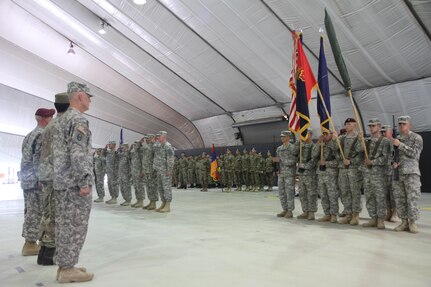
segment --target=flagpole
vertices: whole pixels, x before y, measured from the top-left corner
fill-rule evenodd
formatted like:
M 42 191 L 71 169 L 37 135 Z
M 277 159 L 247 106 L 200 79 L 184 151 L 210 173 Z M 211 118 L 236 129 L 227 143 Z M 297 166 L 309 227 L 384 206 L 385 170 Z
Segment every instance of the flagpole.
M 351 89 L 348 89 L 347 92 L 348 96 L 350 99 L 352 106 L 352 108 L 354 112 L 355 118 L 359 132 L 360 133 L 362 134 L 361 138 L 361 142 L 364 150 L 365 157 L 368 161 L 369 158 L 367 149 L 364 137 L 363 135 L 364 135 L 361 122 L 359 118 L 358 112 L 355 104 L 353 100 L 353 97 Z

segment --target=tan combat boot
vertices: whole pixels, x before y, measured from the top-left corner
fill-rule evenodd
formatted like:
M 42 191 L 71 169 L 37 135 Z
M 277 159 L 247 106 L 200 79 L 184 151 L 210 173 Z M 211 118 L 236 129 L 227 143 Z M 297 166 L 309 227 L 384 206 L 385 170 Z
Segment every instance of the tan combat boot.
M 302 214 L 297 216 L 297 219 L 307 219 L 308 218 L 308 214 L 310 213 L 307 212 L 303 212 Z
M 367 222 L 362 224 L 362 227 L 377 227 L 377 220 L 374 218 L 371 219 Z
M 385 221 L 390 221 L 390 220 L 392 216 L 392 210 L 389 208 L 387 208 L 385 220 L 384 218 Z
M 276 217 L 284 217 L 286 215 L 287 211 L 288 210 L 284 210 L 276 215 L 278 216 Z
M 350 214 L 346 214 L 346 216 L 339 220 L 338 223 L 341 224 L 349 224 L 352 219 L 352 215 Z
M 401 224 L 397 226 L 394 230 L 395 231 L 409 231 L 409 224 L 407 219 L 402 219 L 402 220 Z
M 350 221 L 350 225 L 359 225 L 359 214 L 358 212 L 354 212 L 351 220 Z
M 25 256 L 31 256 L 38 255 L 40 250 L 40 246 L 35 242 L 30 242 L 26 240 L 22 250 L 22 255 Z
M 127 201 L 125 201 L 119 205 L 123 206 L 130 206 L 131 202 L 126 200 Z
M 315 220 L 315 217 L 314 212 L 308 212 L 308 216 L 307 219 L 310 220 Z
M 293 214 L 292 211 L 288 210 L 284 216 L 284 218 L 288 218 L 287 219 L 293 218 Z
M 150 201 L 150 203 L 145 207 L 144 208 L 148 210 L 155 210 L 156 208 L 156 201 Z
M 116 197 L 112 197 L 110 200 L 106 201 L 106 204 L 117 204 L 117 198 Z
M 330 220 L 331 223 L 337 223 L 337 215 L 331 215 Z
M 155 209 L 156 212 L 160 212 L 160 210 L 161 210 L 165 207 L 166 203 L 167 202 L 162 202 L 161 206 L 159 208 Z
M 93 202 L 98 203 L 100 203 L 104 201 L 104 198 L 102 197 L 98 197 L 98 198 L 93 201 Z
M 57 279 L 59 283 L 63 283 L 82 282 L 90 281 L 93 279 L 94 275 L 93 273 L 86 272 L 82 272 L 80 269 L 76 268 L 72 267 L 74 268 L 70 268 L 64 269 L 66 268 L 61 268 L 58 275 L 58 279 Z
M 385 229 L 385 226 L 384 221 L 386 221 L 382 218 L 383 219 L 378 218 L 377 221 L 377 228 L 380 229 Z
M 138 201 L 130 207 L 137 208 L 143 208 L 144 204 L 143 203 L 143 199 L 138 199 L 140 200 L 136 200 Z
M 320 222 L 329 222 L 331 218 L 331 215 L 325 215 L 317 220 Z
M 62 268 L 60 267 L 58 267 L 56 276 L 56 280 L 58 280 L 60 272 Z M 86 268 L 84 267 L 75 267 L 82 272 L 86 272 Z
M 418 233 L 418 229 L 416 224 L 415 221 L 411 220 L 409 220 L 409 229 L 410 233 L 414 233 L 414 234 Z
M 397 209 L 395 208 L 393 209 L 392 210 L 392 215 L 390 221 L 391 222 L 396 222 L 400 219 L 399 218 L 397 214 Z
M 163 208 L 158 212 L 162 213 L 166 213 L 170 212 L 170 202 L 166 202 L 166 203 Z

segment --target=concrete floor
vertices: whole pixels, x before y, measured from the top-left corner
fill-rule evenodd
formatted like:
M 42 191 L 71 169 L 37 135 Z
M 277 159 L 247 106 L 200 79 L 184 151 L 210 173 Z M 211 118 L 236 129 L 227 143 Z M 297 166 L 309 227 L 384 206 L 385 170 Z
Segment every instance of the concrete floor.
M 422 194 L 422 217 L 419 223 L 420 234 L 398 233 L 388 230 L 383 231 L 294 219 L 290 220 L 276 218 L 275 214 L 280 211 L 280 204 L 276 193 L 223 193 L 213 190 L 208 193 L 202 193 L 196 190 L 174 191 L 174 200 L 170 215 L 105 204 L 93 204 L 88 236 L 80 258 L 80 265 L 95 273 L 94 281 L 80 284 L 84 286 L 158 286 L 162 287 L 251 286 L 347 286 L 351 287 L 360 286 L 431 286 L 431 194 Z M 0 286 L 52 286 L 59 285 L 55 280 L 56 266 L 43 267 L 36 264 L 36 257 L 24 257 L 20 255 L 23 241 L 20 235 L 23 218 L 23 200 L 18 186 L 6 185 L 0 187 Z M 295 215 L 299 214 L 300 205 L 297 199 Z M 360 215 L 364 222 L 367 216 L 365 211 Z M 387 228 L 392 229 L 396 224 L 388 223 Z

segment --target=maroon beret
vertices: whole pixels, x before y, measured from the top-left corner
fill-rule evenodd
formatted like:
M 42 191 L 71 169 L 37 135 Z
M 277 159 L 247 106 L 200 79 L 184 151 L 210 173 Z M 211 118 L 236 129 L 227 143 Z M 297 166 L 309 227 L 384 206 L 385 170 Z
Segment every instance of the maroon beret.
M 356 120 L 353 118 L 348 118 L 346 119 L 344 124 L 354 122 L 352 123 L 356 123 Z
M 44 108 L 40 108 L 36 111 L 35 115 L 37 116 L 46 117 L 44 118 L 48 117 L 52 117 L 55 113 L 55 109 L 48 109 Z

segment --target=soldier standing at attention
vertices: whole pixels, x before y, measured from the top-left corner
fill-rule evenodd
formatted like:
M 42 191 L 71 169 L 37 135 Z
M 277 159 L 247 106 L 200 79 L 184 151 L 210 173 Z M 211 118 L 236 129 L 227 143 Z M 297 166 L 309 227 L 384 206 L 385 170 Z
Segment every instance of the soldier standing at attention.
M 42 130 L 42 143 L 40 156 L 39 179 L 43 187 L 43 210 L 40 228 L 40 236 L 39 241 L 41 248 L 38 256 L 37 263 L 40 265 L 54 265 L 53 258 L 55 251 L 55 210 L 53 200 L 53 160 L 52 151 L 53 131 L 59 118 L 69 107 L 69 99 L 67 93 L 55 94 L 55 100 L 54 105 L 57 112 L 57 117 L 49 122 L 49 124 Z
M 83 246 L 87 232 L 92 200 L 93 173 L 92 168 L 91 141 L 91 133 L 87 119 L 81 114 L 88 110 L 91 102 L 89 88 L 84 84 L 73 82 L 68 84 L 70 108 L 60 117 L 53 133 L 53 176 L 54 192 L 56 253 L 53 261 L 59 266 L 57 279 L 59 283 L 91 281 L 93 277 L 93 273 L 89 273 L 83 268 L 74 268 L 78 261 L 80 252 Z
M 302 153 L 301 160 L 298 164 L 299 182 L 299 196 L 303 213 L 296 218 L 300 219 L 315 220 L 315 212 L 317 212 L 317 179 L 316 170 L 317 158 L 312 153 L 315 145 L 312 140 L 312 130 L 310 127 L 308 130 L 308 137 L 306 141 L 302 143 Z
M 220 180 L 219 178 L 220 185 L 223 189 L 223 185 L 224 187 L 226 182 L 225 180 L 225 177 L 224 156 L 222 153 L 221 155 L 217 157 L 217 162 L 220 174 Z
M 231 192 L 231 189 L 233 185 L 234 169 L 234 158 L 232 154 L 231 153 L 230 149 L 227 149 L 224 159 L 224 170 L 225 180 L 226 188 L 227 186 L 226 192 Z
M 157 183 L 156 172 L 153 168 L 154 159 L 154 155 L 156 147 L 158 148 L 159 142 L 155 143 L 155 134 L 146 134 L 144 137 L 144 141 L 141 148 L 142 150 L 142 176 L 144 180 L 145 187 L 147 194 L 148 199 L 149 197 L 150 203 L 142 208 L 144 209 L 151 210 L 156 210 L 156 202 L 159 200 Z
M 172 182 L 172 186 L 176 188 L 178 187 L 178 158 L 179 157 L 175 156 L 173 169 Z M 199 176 L 196 177 L 199 178 Z
M 267 156 L 264 163 L 265 169 L 265 173 L 266 181 L 268 186 L 268 190 L 266 191 L 271 191 L 273 190 L 273 186 L 274 176 L 273 177 L 274 171 L 274 165 L 273 158 L 270 151 L 268 149 Z
M 102 202 L 103 202 L 105 194 L 104 185 L 104 179 L 106 172 L 106 158 L 104 154 L 104 149 L 99 148 L 96 152 L 94 158 L 94 167 L 96 178 L 96 189 L 98 196 L 99 197 L 93 201 L 97 203 Z
M 366 223 L 362 224 L 363 227 L 376 227 L 379 229 L 385 229 L 384 221 L 386 216 L 386 197 L 387 193 L 386 182 L 386 178 L 388 158 L 390 157 L 390 141 L 381 135 L 380 131 L 381 125 L 380 121 L 376 118 L 370 119 L 368 124 L 371 134 L 371 138 L 366 149 L 369 151 L 369 160 L 365 159 L 364 180 L 364 189 L 366 200 L 366 206 L 371 219 Z
M 39 237 L 39 230 L 41 222 L 43 209 L 43 198 L 42 185 L 39 179 L 39 175 L 40 155 L 42 143 L 42 131 L 48 124 L 51 121 L 55 111 L 54 109 L 49 109 L 39 108 L 34 115 L 37 122 L 37 126 L 23 139 L 22 150 L 21 171 L 20 175 L 21 179 L 21 188 L 23 189 L 24 201 L 24 222 L 22 232 L 22 236 L 25 240 L 21 255 L 27 256 L 38 255 L 40 249 L 36 242 Z
M 157 174 L 157 183 L 160 196 L 162 204 L 156 211 L 161 213 L 170 212 L 170 207 L 172 199 L 172 192 L 171 188 L 172 176 L 172 172 L 174 161 L 174 149 L 171 144 L 167 140 L 167 131 L 160 131 L 157 135 L 157 140 L 159 144 L 159 148 L 155 149 L 154 158 L 153 168 Z
M 193 156 L 190 155 L 188 158 L 187 172 L 188 176 L 188 181 L 190 185 L 189 187 L 192 188 L 194 188 L 196 184 L 195 172 L 196 166 L 196 162 L 193 157 Z
M 356 125 L 356 120 L 352 118 L 347 118 L 345 121 L 345 126 L 346 134 L 340 136 L 339 138 L 345 157 L 344 162 L 340 157 L 338 183 L 340 191 L 340 197 L 343 204 L 345 217 L 341 218 L 338 223 L 342 224 L 359 225 L 359 215 L 361 211 L 361 195 L 362 173 L 359 169 L 364 159 L 362 154 L 363 150 L 361 143 L 361 141 L 355 131 Z M 337 156 L 342 157 L 339 153 Z
M 236 155 L 234 159 L 234 182 L 236 186 L 237 186 L 236 191 L 242 191 L 242 157 L 240 152 L 238 148 L 236 151 Z
M 122 144 L 118 150 L 118 172 L 120 189 L 122 196 L 125 201 L 119 205 L 123 206 L 130 206 L 132 197 L 131 190 L 131 168 L 130 163 L 129 148 L 128 144 Z
M 250 187 L 250 180 L 249 176 L 250 166 L 250 162 L 248 152 L 246 148 L 244 148 L 242 158 L 242 176 L 245 187 L 244 191 L 249 191 Z
M 202 155 L 201 159 L 199 161 L 199 166 L 200 170 L 199 171 L 200 177 L 200 181 L 202 185 L 202 190 L 200 191 L 207 192 L 208 190 L 208 175 L 210 171 L 210 165 L 211 165 L 210 161 L 207 157 L 205 152 L 203 152 Z
M 187 163 L 188 165 L 187 159 L 185 153 L 181 153 L 181 155 L 178 164 L 179 170 L 179 183 L 180 185 L 178 189 L 187 189 L 187 167 L 188 169 Z
M 298 160 L 299 149 L 297 144 L 291 143 L 290 140 L 293 134 L 289 131 L 282 131 L 280 135 L 282 143 L 282 145 L 277 148 L 276 152 L 277 156 L 277 160 L 279 163 L 279 171 L 278 180 L 279 196 L 281 204 L 283 211 L 276 216 L 279 217 L 291 218 L 293 217 L 295 190 L 296 164 Z
M 143 180 L 141 176 L 142 172 L 142 164 L 141 160 L 142 156 L 141 145 L 140 141 L 135 141 L 131 146 L 129 153 L 130 157 L 131 171 L 132 180 L 135 192 L 135 196 L 138 201 L 130 206 L 136 208 L 144 208 L 143 202 L 145 197 L 145 192 Z
M 332 134 L 324 131 L 319 139 L 313 149 L 313 157 L 316 157 L 320 159 L 319 163 L 319 167 L 317 171 L 318 177 L 318 188 L 321 199 L 321 204 L 325 215 L 317 220 L 320 222 L 325 222 L 329 221 L 332 223 L 337 223 L 337 217 L 339 210 L 339 205 L 338 200 L 339 194 L 337 185 L 338 171 L 338 165 L 339 163 L 336 157 L 338 150 L 336 143 L 332 139 Z
M 111 140 L 108 144 L 108 148 L 105 153 L 106 153 L 106 170 L 108 181 L 108 188 L 111 198 L 111 199 L 105 202 L 108 204 L 116 204 L 119 193 L 118 178 L 118 153 L 116 150 L 116 142 Z
M 423 141 L 421 136 L 411 131 L 411 118 L 408 116 L 398 116 L 398 122 L 400 134 L 398 139 L 393 139 L 392 143 L 394 147 L 399 149 L 399 162 L 394 162 L 393 167 L 399 169 L 399 180 L 394 182 L 394 191 L 397 209 L 398 214 L 402 221 L 400 225 L 395 228 L 395 231 L 409 231 L 412 233 L 418 233 L 418 229 L 416 223 L 419 218 L 419 210 L 418 206 L 421 192 L 421 188 L 419 162 L 420 157 L 423 147 Z

